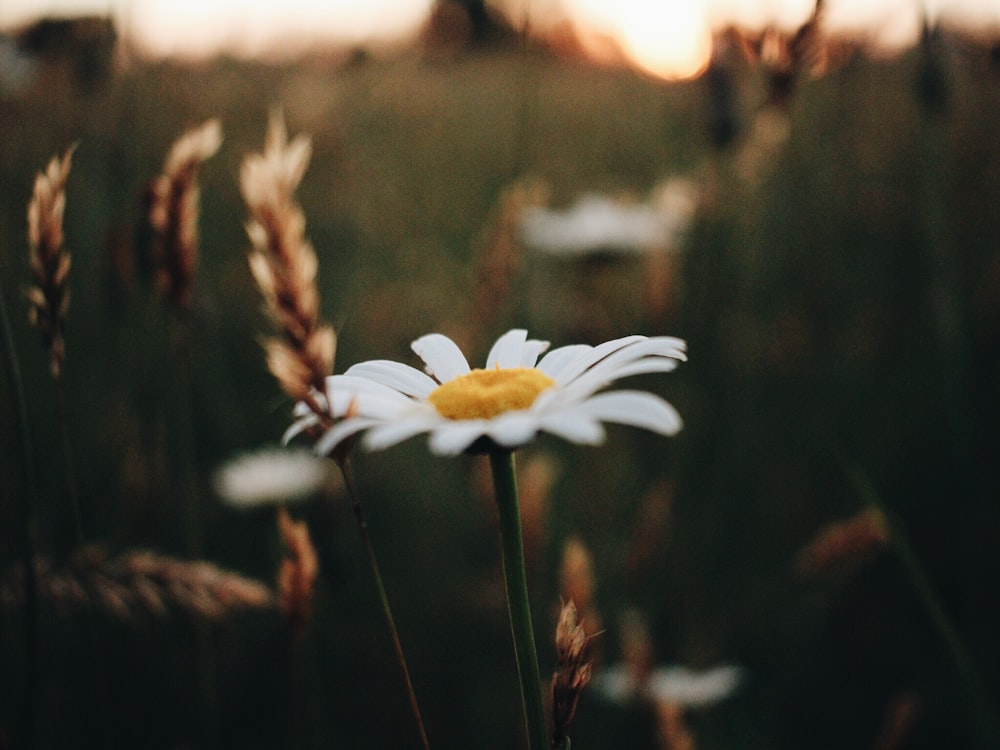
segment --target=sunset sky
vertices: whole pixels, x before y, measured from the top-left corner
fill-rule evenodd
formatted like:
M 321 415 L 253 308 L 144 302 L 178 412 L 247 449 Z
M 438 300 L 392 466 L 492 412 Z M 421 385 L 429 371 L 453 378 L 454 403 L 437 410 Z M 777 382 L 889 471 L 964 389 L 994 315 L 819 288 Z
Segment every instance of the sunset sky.
M 123 33 L 152 55 L 204 55 L 219 50 L 253 56 L 285 40 L 300 44 L 334 39 L 353 43 L 400 38 L 417 30 L 435 0 L 1 0 L 0 5 L 0 28 L 17 26 L 41 14 L 108 13 L 116 18 Z M 815 0 L 508 0 L 502 5 L 518 18 L 528 9 L 533 27 L 542 29 L 561 20 L 570 20 L 587 44 L 602 35 L 614 38 L 634 63 L 652 73 L 669 78 L 695 74 L 704 64 L 710 48 L 709 35 L 712 26 L 731 21 L 758 28 L 770 24 L 795 26 L 808 16 Z M 828 0 L 826 20 L 828 28 L 858 31 L 877 42 L 889 45 L 910 44 L 919 27 L 921 6 L 926 5 L 929 16 L 994 29 L 1000 35 L 1000 2 L 996 0 L 877 0 Z

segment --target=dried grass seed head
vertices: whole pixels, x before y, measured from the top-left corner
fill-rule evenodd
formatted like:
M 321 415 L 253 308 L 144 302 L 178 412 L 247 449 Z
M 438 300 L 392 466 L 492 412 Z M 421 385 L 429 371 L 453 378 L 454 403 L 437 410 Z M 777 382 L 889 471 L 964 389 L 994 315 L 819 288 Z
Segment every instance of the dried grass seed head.
M 198 176 L 201 164 L 217 152 L 222 142 L 221 123 L 216 119 L 211 119 L 199 126 L 189 129 L 173 144 L 165 159 L 162 172 L 152 183 L 149 222 L 160 238 L 156 258 L 157 272 L 157 285 L 162 296 L 180 309 L 186 308 L 190 302 L 190 291 L 196 272 L 198 260 L 198 225 L 200 198 Z
M 796 558 L 795 565 L 797 572 L 803 575 L 812 575 L 850 570 L 864 562 L 889 545 L 891 541 L 891 529 L 885 514 L 875 508 L 868 508 L 847 519 L 829 524 L 820 529 L 799 553 Z
M 317 554 L 305 522 L 293 520 L 285 508 L 281 508 L 278 517 L 279 531 L 288 554 L 281 561 L 278 573 L 278 589 L 280 609 L 293 629 L 301 633 L 310 619 L 315 581 L 319 570 Z
M 164 616 L 172 609 L 179 609 L 200 618 L 218 620 L 237 610 L 272 608 L 276 603 L 272 590 L 260 582 L 220 568 L 208 562 L 183 560 L 162 555 L 146 550 L 133 550 L 111 559 L 105 548 L 98 545 L 88 545 L 80 550 L 63 566 L 57 568 L 43 557 L 35 561 L 41 599 L 50 603 L 59 612 L 70 612 L 88 603 L 117 618 L 125 620 L 144 615 Z M 6 606 L 22 603 L 25 595 L 22 568 L 0 573 L 0 604 Z
M 65 191 L 75 146 L 70 146 L 61 158 L 53 156 L 44 171 L 36 176 L 27 212 L 29 259 L 35 286 L 28 288 L 29 320 L 41 332 L 44 343 L 50 354 L 50 366 L 54 377 L 60 377 L 65 361 L 64 327 L 69 304 L 68 277 L 71 264 L 70 255 L 64 249 L 63 221 L 66 203 Z
M 336 346 L 334 329 L 319 322 L 319 298 L 316 286 L 318 263 L 315 251 L 305 235 L 305 216 L 294 195 L 311 158 L 311 140 L 301 135 L 289 142 L 285 122 L 279 113 L 271 116 L 263 153 L 247 155 L 240 167 L 240 189 L 251 215 L 246 228 L 252 247 L 248 260 L 251 272 L 263 296 L 266 311 L 282 333 L 281 337 L 267 340 L 264 345 L 269 369 L 284 390 L 295 400 L 308 400 L 313 390 L 323 391 L 325 377 L 332 373 Z
M 586 650 L 588 639 L 582 622 L 578 621 L 576 608 L 572 600 L 563 603 L 556 629 L 555 639 L 557 666 L 551 682 L 552 715 L 554 744 L 566 737 L 570 725 L 575 715 L 581 693 L 591 679 L 592 665 L 587 656 Z

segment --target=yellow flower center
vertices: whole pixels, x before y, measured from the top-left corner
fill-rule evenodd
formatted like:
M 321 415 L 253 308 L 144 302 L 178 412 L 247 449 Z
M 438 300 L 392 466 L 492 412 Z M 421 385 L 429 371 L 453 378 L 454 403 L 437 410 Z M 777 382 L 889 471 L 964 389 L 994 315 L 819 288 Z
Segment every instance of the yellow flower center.
M 499 368 L 493 370 L 477 369 L 441 385 L 430 393 L 428 399 L 443 417 L 454 420 L 477 419 L 490 419 L 504 412 L 529 408 L 541 392 L 554 385 L 555 381 L 535 368 Z

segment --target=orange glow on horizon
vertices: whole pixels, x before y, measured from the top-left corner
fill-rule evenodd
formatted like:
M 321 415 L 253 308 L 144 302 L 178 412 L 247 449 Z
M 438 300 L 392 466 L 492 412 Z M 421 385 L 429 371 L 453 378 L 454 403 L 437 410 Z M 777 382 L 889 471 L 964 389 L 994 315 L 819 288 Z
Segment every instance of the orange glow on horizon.
M 707 13 L 703 5 L 689 0 L 661 0 L 655 3 L 644 0 L 565 0 L 566 9 L 587 52 L 596 58 L 605 60 L 609 57 L 608 40 L 613 41 L 630 64 L 648 74 L 667 80 L 691 78 L 705 69 L 711 53 L 711 30 Z
M 418 32 L 437 0 L 167 0 L 0 0 L 0 29 L 17 27 L 43 15 L 69 16 L 99 13 L 114 18 L 122 35 L 151 57 L 207 57 L 221 52 L 246 57 L 295 54 L 316 45 L 346 45 L 407 41 Z M 516 24 L 524 13 L 532 14 L 531 26 L 538 31 L 564 21 L 570 24 L 588 55 L 601 62 L 626 63 L 650 75 L 668 80 L 692 78 L 704 70 L 711 54 L 712 30 L 732 23 L 754 30 L 770 26 L 793 29 L 807 19 L 816 0 L 490 0 L 496 7 L 506 9 Z M 995 0 L 925 0 L 923 6 L 913 0 L 830 0 L 824 16 L 824 27 L 831 31 L 853 33 L 876 46 L 899 48 L 913 43 L 919 36 L 924 11 L 932 21 L 950 21 L 1000 32 L 1000 4 Z

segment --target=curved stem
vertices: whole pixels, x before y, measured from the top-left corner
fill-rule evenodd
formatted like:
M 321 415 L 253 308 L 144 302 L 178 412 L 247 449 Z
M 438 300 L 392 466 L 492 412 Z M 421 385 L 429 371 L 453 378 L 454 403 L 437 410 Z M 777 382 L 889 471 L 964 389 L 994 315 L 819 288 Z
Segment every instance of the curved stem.
M 949 615 L 902 527 L 893 517 L 869 478 L 859 466 L 845 459 L 845 470 L 856 492 L 865 504 L 881 512 L 889 525 L 891 545 L 919 599 L 933 628 L 940 639 L 953 665 L 967 692 L 969 701 L 965 706 L 971 711 L 984 747 L 994 747 L 1000 732 L 996 724 L 994 707 L 973 659 L 952 619 Z
M 542 689 L 528 595 L 520 513 L 513 452 L 496 450 L 489 453 L 499 515 L 502 558 L 509 612 L 530 750 L 546 750 L 549 744 L 546 718 L 543 705 Z
M 368 525 L 354 483 L 347 457 L 335 460 L 344 479 L 346 489 L 349 496 L 366 552 L 381 605 L 389 630 L 395 654 L 403 676 L 411 708 L 424 750 L 429 750 L 429 743 L 408 667 L 380 571 L 380 569 L 368 529 Z

